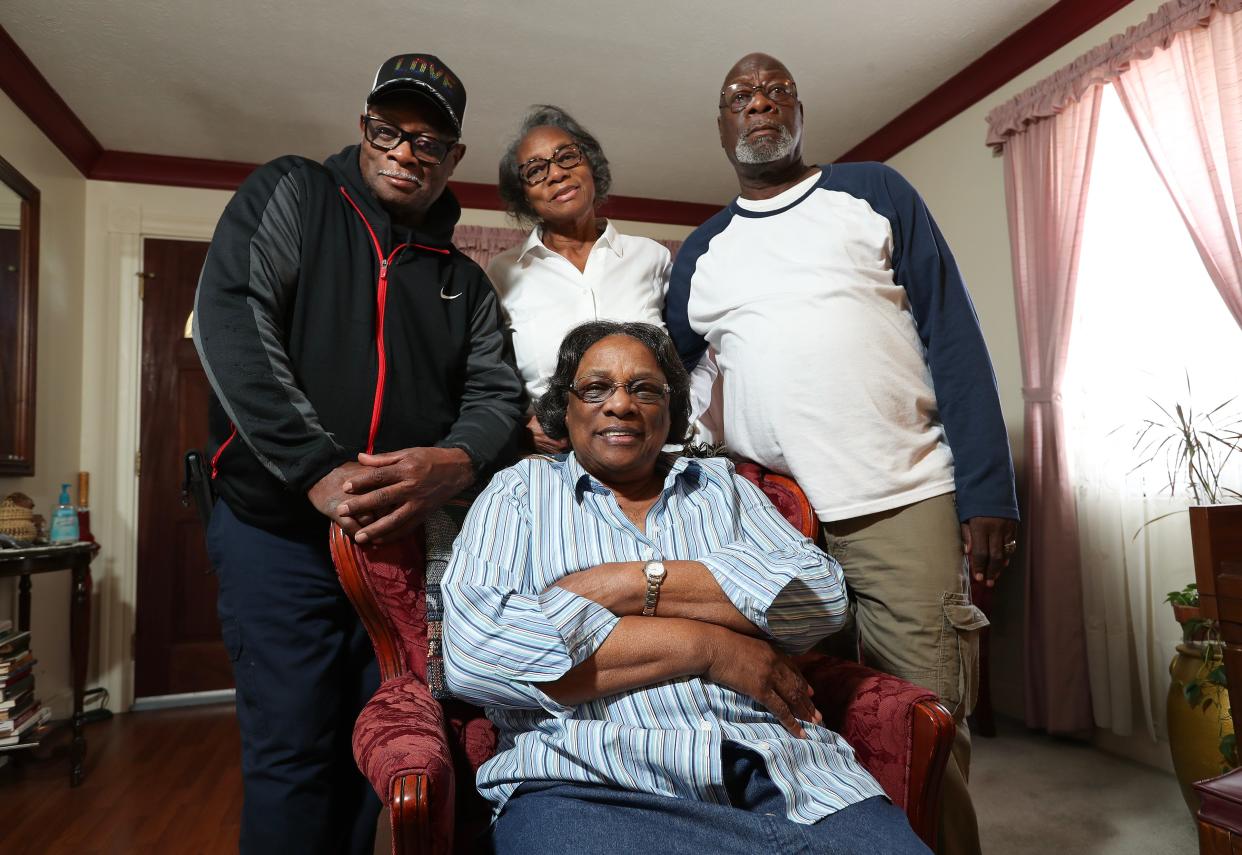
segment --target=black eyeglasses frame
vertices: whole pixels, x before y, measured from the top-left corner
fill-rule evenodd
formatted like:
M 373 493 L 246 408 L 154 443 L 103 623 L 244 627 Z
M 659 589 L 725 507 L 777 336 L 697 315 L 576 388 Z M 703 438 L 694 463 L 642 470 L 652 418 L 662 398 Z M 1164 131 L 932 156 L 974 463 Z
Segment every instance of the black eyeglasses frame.
M 554 163 L 566 170 L 575 168 L 586 160 L 586 154 L 578 142 L 567 142 L 555 148 L 550 158 L 544 158 L 534 157 L 517 166 L 518 178 L 527 186 L 533 187 L 545 182 L 550 174 L 550 167 Z M 561 152 L 572 148 L 577 152 L 578 158 L 575 162 L 567 166 L 557 162 L 557 157 Z M 542 163 L 543 167 L 536 180 L 532 181 L 526 177 L 526 167 L 538 163 Z
M 369 144 L 380 151 L 393 151 L 408 141 L 414 158 L 429 166 L 437 166 L 443 164 L 460 139 L 447 141 L 427 133 L 417 133 L 405 131 L 389 121 L 379 117 L 364 114 L 362 118 L 364 127 L 364 137 Z M 375 140 L 375 131 L 373 123 L 377 123 L 396 131 L 398 135 L 397 141 L 391 146 L 382 145 Z M 432 153 L 420 149 L 415 143 L 420 139 L 430 140 L 445 149 L 437 161 L 420 155 L 431 155 Z
M 646 404 L 656 404 L 668 398 L 671 392 L 671 386 L 667 383 L 660 383 L 649 378 L 637 378 L 632 380 L 623 382 L 616 382 L 599 379 L 588 380 L 582 385 L 606 385 L 610 387 L 608 393 L 598 400 L 593 401 L 587 399 L 578 387 L 577 381 L 569 384 L 567 388 L 581 401 L 585 404 L 593 406 L 603 404 L 613 397 L 618 389 L 624 387 L 631 398 L 639 403 Z M 662 389 L 661 397 L 647 401 L 639 395 L 634 388 L 640 385 L 658 386 Z

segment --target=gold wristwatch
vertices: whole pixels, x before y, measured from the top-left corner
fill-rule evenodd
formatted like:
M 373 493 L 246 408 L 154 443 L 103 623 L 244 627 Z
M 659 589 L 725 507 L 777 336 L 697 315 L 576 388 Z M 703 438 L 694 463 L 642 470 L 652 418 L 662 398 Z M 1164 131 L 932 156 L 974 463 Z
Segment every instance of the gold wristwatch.
M 662 562 L 657 560 L 653 560 L 646 563 L 643 570 L 646 581 L 646 592 L 642 616 L 655 616 L 661 586 L 667 574 L 666 568 Z

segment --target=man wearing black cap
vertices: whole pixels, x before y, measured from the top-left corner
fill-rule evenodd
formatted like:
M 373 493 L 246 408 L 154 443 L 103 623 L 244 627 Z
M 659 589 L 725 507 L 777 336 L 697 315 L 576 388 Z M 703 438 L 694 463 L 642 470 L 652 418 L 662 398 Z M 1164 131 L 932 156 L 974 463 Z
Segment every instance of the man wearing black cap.
M 466 151 L 459 138 L 467 94 L 457 76 L 433 55 L 407 54 L 385 61 L 376 74 L 360 124 L 361 141 L 320 163 L 290 155 L 261 166 L 243 183 L 220 220 L 199 281 L 193 335 L 212 387 L 212 478 L 219 496 L 207 535 L 217 573 L 222 634 L 234 667 L 245 787 L 240 848 L 244 852 L 369 852 L 379 805 L 350 756 L 352 725 L 379 683 L 372 648 L 338 582 L 327 548 L 327 523 L 334 520 L 361 545 L 387 543 L 409 536 L 428 514 L 465 488 L 503 456 L 524 409 L 521 382 L 504 352 L 495 296 L 482 270 L 450 244 L 461 207 L 445 184 Z

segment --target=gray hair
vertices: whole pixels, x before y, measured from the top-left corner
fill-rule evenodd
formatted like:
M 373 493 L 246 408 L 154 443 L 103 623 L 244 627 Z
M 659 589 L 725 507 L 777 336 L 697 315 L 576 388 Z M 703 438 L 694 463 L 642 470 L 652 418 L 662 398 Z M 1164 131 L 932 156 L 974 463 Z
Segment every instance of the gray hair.
M 533 105 L 519 126 L 518 132 L 507 147 L 499 162 L 498 191 L 508 214 L 527 226 L 538 225 L 541 221 L 525 196 L 525 185 L 519 176 L 517 151 L 525 137 L 537 127 L 552 127 L 564 131 L 580 148 L 592 174 L 595 186 L 595 204 L 597 208 L 606 201 L 611 185 L 611 173 L 608 161 L 595 137 L 563 109 L 553 105 Z

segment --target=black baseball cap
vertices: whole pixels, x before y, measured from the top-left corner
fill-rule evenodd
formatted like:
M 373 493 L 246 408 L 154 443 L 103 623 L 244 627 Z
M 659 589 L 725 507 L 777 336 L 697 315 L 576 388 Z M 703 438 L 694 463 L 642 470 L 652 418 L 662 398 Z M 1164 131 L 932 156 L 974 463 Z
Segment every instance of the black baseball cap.
M 407 92 L 422 95 L 436 107 L 449 121 L 460 137 L 466 102 L 466 92 L 461 82 L 441 60 L 431 54 L 411 53 L 392 57 L 381 65 L 376 73 L 372 88 L 367 98 L 368 105 L 395 92 Z

